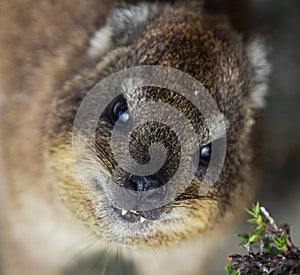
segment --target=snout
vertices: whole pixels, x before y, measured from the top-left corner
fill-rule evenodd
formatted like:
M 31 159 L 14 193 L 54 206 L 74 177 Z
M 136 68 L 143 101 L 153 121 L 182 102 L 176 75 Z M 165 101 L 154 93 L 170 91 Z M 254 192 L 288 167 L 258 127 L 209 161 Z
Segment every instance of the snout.
M 167 191 L 164 180 L 157 175 L 143 176 L 128 174 L 125 179 L 124 183 L 123 192 L 122 190 L 123 195 L 121 199 L 124 206 L 118 209 L 117 210 L 125 220 L 132 222 L 140 221 L 143 222 L 148 219 L 149 220 L 153 220 L 158 219 L 163 211 L 163 207 L 161 207 L 164 203 L 166 197 Z

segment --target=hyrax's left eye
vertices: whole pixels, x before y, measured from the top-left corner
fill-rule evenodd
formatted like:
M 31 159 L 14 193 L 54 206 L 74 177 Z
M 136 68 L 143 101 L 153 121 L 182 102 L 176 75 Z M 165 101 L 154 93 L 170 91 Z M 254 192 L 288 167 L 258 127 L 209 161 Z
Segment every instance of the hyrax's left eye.
M 112 115 L 115 121 L 120 120 L 125 123 L 129 120 L 130 117 L 128 112 L 126 112 L 128 108 L 127 105 L 127 104 L 124 98 L 119 98 L 113 103 L 112 110 Z
M 209 164 L 211 157 L 212 150 L 211 149 L 211 143 L 210 143 L 206 145 L 201 147 L 200 150 L 200 159 L 199 161 L 201 166 L 203 166 L 207 167 Z

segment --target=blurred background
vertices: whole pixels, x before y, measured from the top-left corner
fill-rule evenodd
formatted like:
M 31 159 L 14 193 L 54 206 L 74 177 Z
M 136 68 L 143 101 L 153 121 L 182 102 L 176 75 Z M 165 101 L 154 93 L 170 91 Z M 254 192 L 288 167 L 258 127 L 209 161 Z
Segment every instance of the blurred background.
M 291 225 L 292 239 L 296 245 L 300 247 L 300 1 L 296 0 L 285 1 L 281 0 L 253 0 L 253 14 L 254 28 L 265 37 L 270 48 L 270 58 L 272 65 L 269 94 L 266 101 L 266 108 L 262 110 L 258 116 L 263 139 L 262 148 L 259 148 L 254 160 L 258 162 L 261 167 L 261 185 L 256 197 L 269 211 L 272 216 L 277 219 L 279 223 L 287 223 Z M 227 255 L 246 252 L 237 247 L 241 240 L 233 236 L 235 233 L 249 232 L 250 226 L 244 221 L 232 229 L 232 236 L 229 241 L 229 245 L 219 249 L 221 254 Z M 224 274 L 222 267 L 214 268 L 212 259 L 209 274 Z M 224 256 L 224 265 L 228 263 Z M 245 216 L 244 220 L 249 216 Z
M 266 109 L 262 112 L 263 124 L 263 137 L 264 139 L 262 153 L 263 166 L 262 185 L 259 193 L 258 198 L 281 223 L 288 223 L 292 225 L 292 236 L 295 242 L 300 246 L 300 30 L 300 1 L 294 0 L 287 1 L 279 0 L 256 0 L 255 22 L 259 30 L 265 33 L 271 44 L 271 59 L 273 68 L 271 77 L 269 94 Z

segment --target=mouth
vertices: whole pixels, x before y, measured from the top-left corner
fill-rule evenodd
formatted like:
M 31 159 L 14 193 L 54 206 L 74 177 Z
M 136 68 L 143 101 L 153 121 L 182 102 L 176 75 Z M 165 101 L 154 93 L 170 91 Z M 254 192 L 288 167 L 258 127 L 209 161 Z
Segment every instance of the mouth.
M 114 211 L 124 220 L 131 223 L 135 223 L 139 222 L 140 223 L 144 223 L 148 221 L 152 221 L 157 220 L 160 218 L 164 211 L 164 207 L 162 207 L 150 210 L 144 211 L 129 210 L 117 208 L 118 207 L 114 207 Z

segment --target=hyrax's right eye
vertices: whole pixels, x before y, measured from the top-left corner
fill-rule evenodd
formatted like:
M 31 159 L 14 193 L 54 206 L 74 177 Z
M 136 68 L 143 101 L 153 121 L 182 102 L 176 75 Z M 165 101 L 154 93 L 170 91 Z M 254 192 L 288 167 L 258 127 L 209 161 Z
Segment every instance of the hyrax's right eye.
M 117 122 L 116 121 L 120 120 L 121 122 L 126 123 L 130 118 L 130 116 L 128 112 L 127 113 L 128 108 L 126 100 L 123 94 L 121 94 L 112 100 L 108 106 L 106 108 L 104 112 L 104 116 L 108 118 L 113 124 Z
M 128 111 L 128 108 L 126 100 L 123 94 L 120 94 L 120 95 L 116 97 L 107 105 L 105 109 L 101 115 L 101 119 L 102 119 L 109 121 L 113 126 L 118 120 L 123 123 L 127 123 L 130 119 L 130 115 Z
M 130 117 L 128 112 L 126 112 L 128 108 L 127 105 L 127 104 L 124 98 L 119 98 L 121 99 L 116 100 L 113 105 L 112 108 L 112 116 L 113 116 L 115 121 L 119 120 L 122 122 L 126 123 L 129 119 Z

